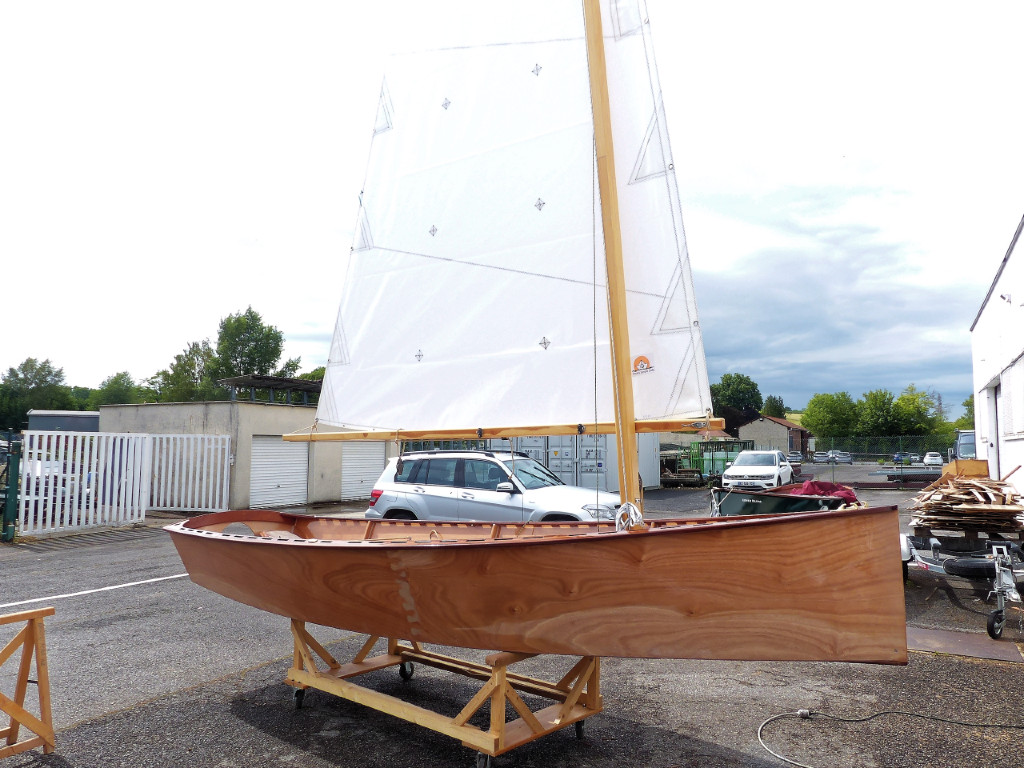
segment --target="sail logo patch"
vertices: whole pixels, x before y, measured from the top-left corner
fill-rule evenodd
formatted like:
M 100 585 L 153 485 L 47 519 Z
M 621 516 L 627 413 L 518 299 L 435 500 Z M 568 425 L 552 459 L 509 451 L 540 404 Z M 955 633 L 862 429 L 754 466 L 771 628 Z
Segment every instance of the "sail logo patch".
M 649 359 L 645 356 L 642 355 L 635 358 L 633 362 L 632 371 L 633 374 L 640 374 L 652 372 L 653 368 Z

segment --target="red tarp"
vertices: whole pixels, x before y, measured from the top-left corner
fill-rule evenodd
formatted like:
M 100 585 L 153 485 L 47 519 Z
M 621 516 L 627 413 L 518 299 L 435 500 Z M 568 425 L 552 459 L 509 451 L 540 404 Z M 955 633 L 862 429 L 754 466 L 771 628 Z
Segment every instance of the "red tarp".
M 787 492 L 794 495 L 834 496 L 842 498 L 848 503 L 857 503 L 858 500 L 853 489 L 843 485 L 829 482 L 808 480 L 804 482 L 800 488 L 794 489 Z

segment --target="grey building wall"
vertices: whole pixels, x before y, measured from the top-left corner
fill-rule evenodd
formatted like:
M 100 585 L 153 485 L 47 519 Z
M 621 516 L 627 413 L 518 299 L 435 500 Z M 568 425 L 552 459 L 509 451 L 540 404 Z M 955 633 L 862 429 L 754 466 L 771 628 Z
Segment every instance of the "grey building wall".
M 800 450 L 798 435 L 794 435 L 792 448 L 790 441 L 790 428 L 769 419 L 759 419 L 739 427 L 738 433 L 741 440 L 753 440 L 758 448 L 772 448 L 787 452 L 791 450 Z

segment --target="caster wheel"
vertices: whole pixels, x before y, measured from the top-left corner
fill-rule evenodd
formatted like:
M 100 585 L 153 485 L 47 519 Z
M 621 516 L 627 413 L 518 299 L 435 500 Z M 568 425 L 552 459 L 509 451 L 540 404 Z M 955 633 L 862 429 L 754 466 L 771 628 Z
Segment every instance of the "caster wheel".
M 402 662 L 399 666 L 399 674 L 403 681 L 408 681 L 413 677 L 415 669 L 413 662 Z
M 302 708 L 306 691 L 300 687 L 294 691 L 293 696 L 295 709 L 299 709 Z
M 987 630 L 990 637 L 996 639 L 1000 639 L 1005 623 L 1005 615 L 1003 611 L 999 610 L 995 610 L 990 613 L 987 624 Z
M 476 768 L 492 768 L 493 764 L 493 757 L 484 753 L 477 753 L 476 758 Z
M 576 738 L 582 740 L 585 734 L 585 721 L 579 720 L 574 723 L 575 732 Z

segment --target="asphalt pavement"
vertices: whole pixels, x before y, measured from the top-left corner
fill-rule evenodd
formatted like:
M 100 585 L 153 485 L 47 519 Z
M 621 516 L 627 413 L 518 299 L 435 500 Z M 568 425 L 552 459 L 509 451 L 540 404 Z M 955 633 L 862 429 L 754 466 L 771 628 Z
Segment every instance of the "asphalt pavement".
M 147 526 L 0 546 L 0 614 L 53 604 L 57 613 L 45 622 L 58 750 L 50 756 L 34 751 L 4 759 L 2 768 L 122 766 L 371 766 L 473 766 L 475 753 L 457 742 L 414 725 L 311 689 L 298 710 L 284 678 L 291 661 L 292 643 L 286 619 L 251 609 L 191 584 L 167 535 L 151 520 Z M 581 741 L 570 727 L 495 758 L 495 766 L 658 766 L 783 766 L 758 740 L 759 726 L 767 747 L 805 766 L 988 766 L 1020 764 L 1024 664 L 991 658 L 972 650 L 912 650 L 908 666 L 802 663 L 602 660 L 603 712 L 587 720 Z M 986 637 L 986 588 L 912 569 L 906 588 L 908 627 L 932 637 L 947 633 L 976 645 L 1017 650 L 1024 637 L 1015 609 L 999 642 Z M 474 681 L 419 666 L 412 680 L 404 682 L 393 669 L 369 674 L 361 682 L 453 716 L 479 689 Z M 644 509 L 649 516 L 701 514 L 710 506 L 706 489 L 649 491 Z M 314 631 L 338 659 L 355 654 L 363 638 L 322 627 Z M 514 671 L 558 680 L 566 659 L 541 657 L 516 664 Z M 870 491 L 859 494 L 868 503 L 900 506 L 903 528 L 912 491 Z M 9 695 L 13 669 L 0 666 L 0 689 Z

